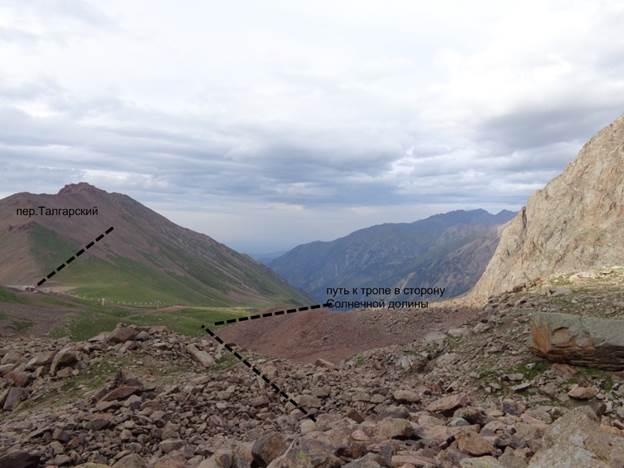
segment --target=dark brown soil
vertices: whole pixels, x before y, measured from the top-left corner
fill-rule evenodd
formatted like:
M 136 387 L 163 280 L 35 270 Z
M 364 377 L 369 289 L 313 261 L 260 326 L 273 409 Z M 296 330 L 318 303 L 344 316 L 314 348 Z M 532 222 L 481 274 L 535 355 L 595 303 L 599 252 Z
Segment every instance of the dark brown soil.
M 362 351 L 394 344 L 402 344 L 417 341 L 431 331 L 444 331 L 461 325 L 478 314 L 478 309 L 458 308 L 429 308 L 413 310 L 361 310 L 350 312 L 331 312 L 327 310 L 310 311 L 287 316 L 273 317 L 230 325 L 218 332 L 227 341 L 267 356 L 292 359 L 308 362 L 321 358 L 335 362 L 352 357 Z

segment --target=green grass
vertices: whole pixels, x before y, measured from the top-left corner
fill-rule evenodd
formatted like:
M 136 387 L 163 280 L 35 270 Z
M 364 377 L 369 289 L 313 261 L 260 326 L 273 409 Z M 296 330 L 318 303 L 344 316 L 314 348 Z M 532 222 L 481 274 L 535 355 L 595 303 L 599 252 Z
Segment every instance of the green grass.
M 550 368 L 551 364 L 549 361 L 543 360 L 538 361 L 532 361 L 523 363 L 511 369 L 509 373 L 519 373 L 523 375 L 526 380 L 531 380 L 533 379 Z
M 0 312 L 0 321 L 7 320 L 8 318 L 7 314 L 1 311 Z
M 135 251 L 136 259 L 121 257 L 104 258 L 89 254 L 82 257 L 50 282 L 70 287 L 69 293 L 77 297 L 95 302 L 151 307 L 182 304 L 196 306 L 226 307 L 243 303 L 249 306 L 265 307 L 280 304 L 307 304 L 308 300 L 302 295 L 277 279 L 269 269 L 244 262 L 234 255 L 227 254 L 218 249 L 212 252 L 219 264 L 232 264 L 229 275 L 186 250 L 155 240 L 153 247 L 158 253 Z M 56 267 L 74 253 L 81 246 L 66 240 L 47 228 L 37 225 L 31 235 L 32 253 L 46 273 Z M 239 284 L 253 287 L 260 295 L 257 299 L 245 300 Z
M 607 391 L 611 391 L 614 385 L 614 381 L 613 374 L 608 371 L 600 369 L 588 367 L 578 367 L 578 374 L 570 378 L 567 382 L 569 384 L 581 384 L 584 380 L 589 379 L 593 381 L 599 381 L 601 387 Z
M 119 322 L 141 326 L 163 325 L 180 334 L 191 336 L 199 336 L 206 333 L 201 329 L 201 325 L 216 321 L 225 320 L 247 314 L 248 310 L 241 308 L 188 308 L 177 311 L 139 310 L 132 310 L 115 307 L 109 307 L 97 305 L 89 305 L 77 316 L 70 318 L 66 326 L 57 328 L 50 334 L 55 337 L 69 336 L 73 340 L 80 341 L 88 339 L 102 332 L 113 330 Z
M 29 320 L 21 320 L 15 319 L 11 321 L 11 322 L 8 326 L 8 328 L 12 329 L 14 332 L 19 333 L 23 333 L 27 331 L 33 326 L 33 322 Z
M 221 358 L 217 359 L 215 363 L 211 368 L 218 370 L 226 370 L 231 368 L 235 366 L 239 361 L 230 353 L 225 353 Z
M 4 288 L 0 287 L 0 302 L 11 303 L 20 303 L 21 301 L 19 297 L 15 294 Z

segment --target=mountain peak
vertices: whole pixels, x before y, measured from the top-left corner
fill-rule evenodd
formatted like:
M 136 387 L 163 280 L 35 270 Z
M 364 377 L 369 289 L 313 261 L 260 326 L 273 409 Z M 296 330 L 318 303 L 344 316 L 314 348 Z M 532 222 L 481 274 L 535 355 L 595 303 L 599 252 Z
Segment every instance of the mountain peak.
M 80 192 L 102 193 L 106 193 L 105 191 L 98 188 L 86 182 L 77 182 L 79 183 L 68 184 L 63 187 L 58 193 L 58 195 L 79 193 Z

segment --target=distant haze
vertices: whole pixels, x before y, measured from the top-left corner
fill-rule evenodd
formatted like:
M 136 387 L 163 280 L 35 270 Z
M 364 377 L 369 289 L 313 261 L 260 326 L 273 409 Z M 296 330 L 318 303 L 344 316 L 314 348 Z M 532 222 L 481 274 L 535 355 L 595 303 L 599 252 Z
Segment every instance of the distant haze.
M 305 242 L 334 239 L 360 228 L 387 222 L 409 222 L 456 209 L 517 210 L 531 193 L 559 174 L 589 136 L 624 111 L 624 43 L 621 39 L 624 5 L 617 1 L 436 2 L 347 0 L 241 2 L 164 1 L 0 0 L 0 174 L 0 198 L 15 192 L 55 193 L 65 184 L 86 181 L 106 190 L 126 193 L 182 225 L 204 233 L 239 250 L 258 254 L 284 250 Z

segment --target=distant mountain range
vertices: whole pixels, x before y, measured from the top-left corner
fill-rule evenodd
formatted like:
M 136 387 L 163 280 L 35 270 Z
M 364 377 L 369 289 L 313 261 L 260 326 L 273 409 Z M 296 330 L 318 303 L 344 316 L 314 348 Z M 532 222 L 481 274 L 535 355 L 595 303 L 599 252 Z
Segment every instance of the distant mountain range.
M 344 237 L 328 242 L 319 241 L 300 245 L 268 263 L 271 268 L 294 286 L 306 292 L 319 301 L 327 299 L 326 289 L 338 287 L 446 287 L 444 298 L 460 295 L 468 290 L 477 282 L 496 248 L 499 238 L 499 227 L 514 217 L 515 213 L 504 210 L 495 215 L 481 209 L 466 211 L 462 210 L 436 215 L 411 223 L 383 224 L 356 231 Z
M 85 183 L 67 185 L 55 195 L 19 193 L 0 200 L 0 285 L 32 285 L 109 227 L 114 226 L 114 231 L 86 254 L 48 281 L 44 286 L 92 299 L 104 299 L 119 303 L 182 304 L 225 306 L 236 305 L 265 306 L 309 303 L 308 298 L 281 279 L 267 267 L 204 235 L 179 226 L 129 197 L 118 193 L 109 193 Z M 61 214 L 39 214 L 40 205 L 50 210 L 98 208 L 98 214 L 68 217 Z M 33 209 L 37 214 L 30 216 L 20 215 L 22 209 Z

